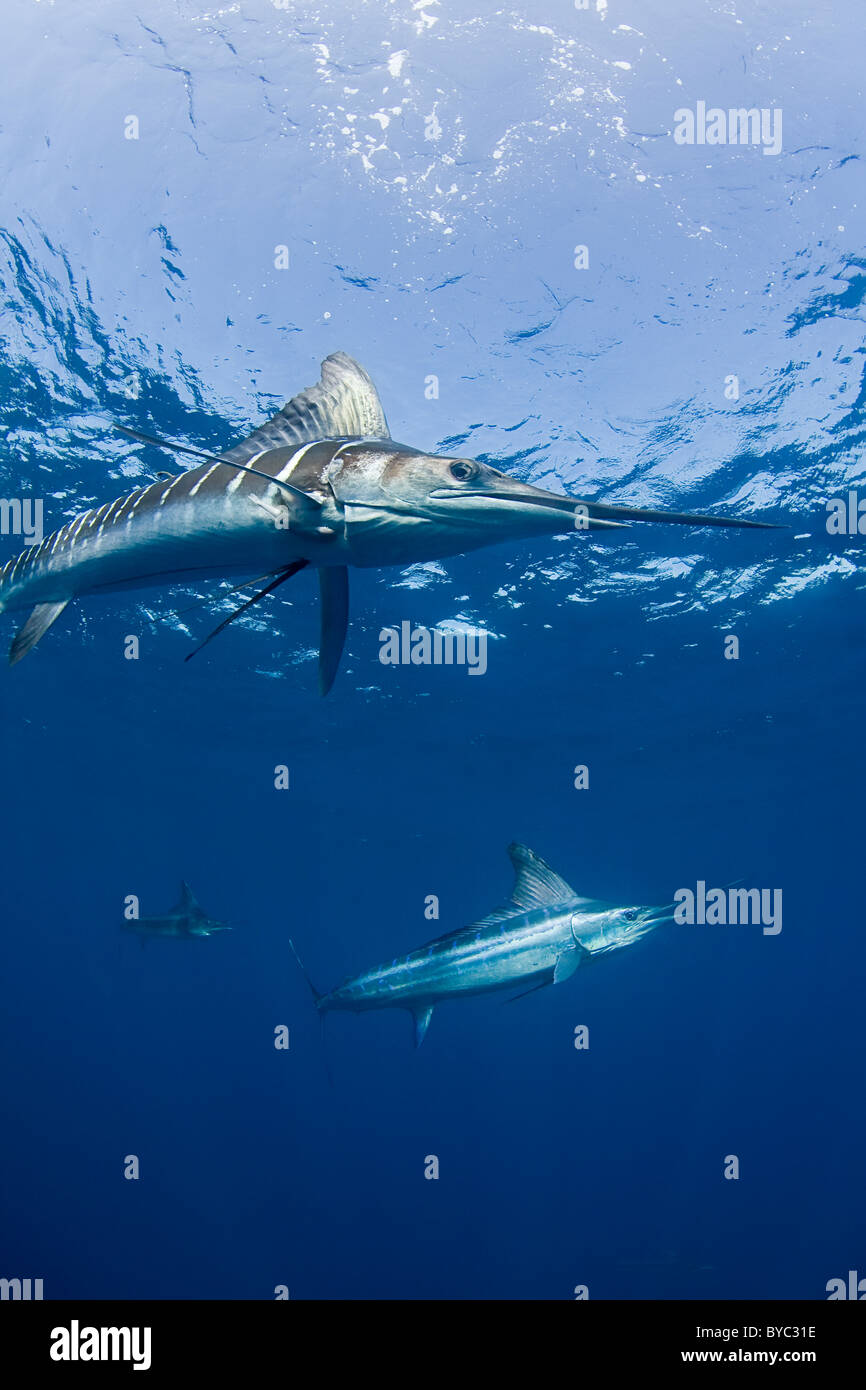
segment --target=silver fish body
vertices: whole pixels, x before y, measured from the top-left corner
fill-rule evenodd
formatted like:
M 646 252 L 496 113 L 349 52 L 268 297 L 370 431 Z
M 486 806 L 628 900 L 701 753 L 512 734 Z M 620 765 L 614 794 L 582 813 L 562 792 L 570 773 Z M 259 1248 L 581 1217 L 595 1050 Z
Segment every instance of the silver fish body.
M 348 569 L 405 565 L 439 559 L 500 542 L 575 531 L 617 532 L 629 521 L 661 521 L 702 526 L 757 527 L 761 522 L 620 507 L 563 496 L 523 483 L 479 461 L 428 454 L 392 440 L 375 386 L 363 368 L 342 352 L 323 361 L 321 381 L 300 394 L 242 443 L 189 471 L 154 482 L 78 516 L 9 561 L 0 571 L 0 611 L 33 608 L 9 650 L 13 665 L 29 652 L 73 599 L 125 589 L 246 574 L 278 577 L 252 603 L 306 565 L 318 570 L 322 602 L 319 687 L 326 693 L 336 675 L 348 623 Z
M 516 878 L 510 902 L 482 920 L 438 938 L 405 955 L 362 972 L 326 994 L 313 990 L 318 1011 L 347 1010 L 356 1012 L 395 1007 L 410 1009 L 416 1020 L 416 1044 L 423 1040 L 435 1005 L 443 1001 L 521 986 L 524 991 L 567 980 L 577 969 L 595 959 L 633 943 L 672 916 L 672 908 L 616 906 L 579 896 L 549 865 L 525 846 L 515 843 L 508 848 Z
M 201 908 L 188 885 L 183 882 L 179 901 L 169 913 L 159 916 L 129 918 L 122 921 L 124 930 L 137 934 L 144 940 L 149 939 L 191 939 L 204 938 L 233 928 L 228 924 L 208 917 Z

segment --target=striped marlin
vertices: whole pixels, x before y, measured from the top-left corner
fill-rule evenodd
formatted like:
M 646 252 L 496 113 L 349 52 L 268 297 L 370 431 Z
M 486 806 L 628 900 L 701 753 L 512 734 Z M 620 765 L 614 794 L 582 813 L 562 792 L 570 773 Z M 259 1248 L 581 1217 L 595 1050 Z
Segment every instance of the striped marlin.
M 88 595 L 253 572 L 260 578 L 236 586 L 244 589 L 264 579 L 269 581 L 219 626 L 216 632 L 305 566 L 317 568 L 322 602 L 319 684 L 322 695 L 330 689 L 340 661 L 348 622 L 348 568 L 405 565 L 447 557 L 501 541 L 580 530 L 613 531 L 629 521 L 671 522 L 698 526 L 761 527 L 767 523 L 608 505 L 555 494 L 519 481 L 479 461 L 428 454 L 392 440 L 376 388 L 364 368 L 340 351 L 322 362 L 320 382 L 302 392 L 245 440 L 225 452 L 213 455 L 127 430 L 123 432 L 206 460 L 188 471 L 167 476 L 74 518 L 40 543 L 21 552 L 0 570 L 0 611 L 33 608 L 9 649 L 12 665 L 30 651 L 73 599 Z
M 142 937 L 142 945 L 147 938 L 171 938 L 192 939 L 210 936 L 218 932 L 232 930 L 230 925 L 208 917 L 198 903 L 187 883 L 183 881 L 179 901 L 170 912 L 162 916 L 137 918 L 123 921 L 124 929 L 137 933 Z
M 510 902 L 479 921 L 442 936 L 401 957 L 369 969 L 328 993 L 319 993 L 307 978 L 320 1014 L 333 1009 L 358 1012 L 391 1007 L 406 1008 L 414 1015 L 416 1047 L 423 1041 L 436 1003 L 525 984 L 524 993 L 569 979 L 578 968 L 610 952 L 632 944 L 661 923 L 673 919 L 673 907 L 618 906 L 582 897 L 544 861 L 525 845 L 512 843 L 507 849 L 516 875 Z

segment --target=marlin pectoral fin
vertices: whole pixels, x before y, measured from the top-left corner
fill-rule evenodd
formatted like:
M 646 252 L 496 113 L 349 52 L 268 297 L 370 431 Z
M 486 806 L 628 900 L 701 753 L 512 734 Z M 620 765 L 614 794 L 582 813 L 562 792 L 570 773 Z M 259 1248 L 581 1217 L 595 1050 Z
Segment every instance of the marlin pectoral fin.
M 224 455 L 219 456 L 155 436 L 115 423 L 114 430 L 131 438 L 176 452 L 188 454 L 216 464 L 220 464 L 259 477 L 271 485 L 282 489 L 292 497 L 316 508 L 320 508 L 324 505 L 320 499 L 278 477 L 264 472 Z
M 330 691 L 337 673 L 344 645 L 348 625 L 349 595 L 348 569 L 344 566 L 325 566 L 319 568 L 321 607 L 321 627 L 319 661 L 319 691 L 323 697 Z
M 576 946 L 565 950 L 557 959 L 553 977 L 553 983 L 558 984 L 570 978 L 579 967 L 582 957 L 587 954 L 586 949 Z
M 122 434 L 131 439 L 167 449 L 173 452 L 185 454 L 206 460 L 217 461 L 216 457 L 196 448 L 179 444 L 132 428 L 115 422 L 113 426 L 115 431 Z
M 566 948 L 558 958 L 551 978 L 543 981 L 539 984 L 512 997 L 505 1002 L 513 1002 L 539 990 L 561 982 L 571 977 L 578 968 L 583 957 L 589 954 L 584 947 L 576 945 L 572 948 Z
M 65 600 L 58 602 L 37 604 L 28 618 L 13 640 L 9 653 L 9 664 L 14 665 L 28 654 L 63 611 L 70 600 Z
M 415 1047 L 419 1048 L 424 1039 L 432 1017 L 434 1005 L 430 1005 L 428 1008 L 413 1010 L 413 1014 L 415 1026 Z
M 288 944 L 298 966 L 312 994 L 314 1001 L 318 1007 L 324 996 L 322 992 L 316 988 L 309 976 L 297 952 L 292 939 L 289 939 Z M 320 1009 L 320 1014 L 323 1022 L 323 1013 Z

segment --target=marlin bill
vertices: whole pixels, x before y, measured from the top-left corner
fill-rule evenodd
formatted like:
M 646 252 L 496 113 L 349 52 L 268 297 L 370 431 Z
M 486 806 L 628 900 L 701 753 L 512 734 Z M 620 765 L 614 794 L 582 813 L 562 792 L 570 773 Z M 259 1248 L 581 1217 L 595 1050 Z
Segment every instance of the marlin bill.
M 768 527 L 757 521 L 618 506 L 561 495 L 527 484 L 475 460 L 427 453 L 392 440 L 377 390 L 363 367 L 339 351 L 322 362 L 320 382 L 300 393 L 249 437 L 223 453 L 207 453 L 118 426 L 125 434 L 205 461 L 187 471 L 167 476 L 78 516 L 0 569 L 0 611 L 32 609 L 9 649 L 12 665 L 30 651 L 73 599 L 123 590 L 248 575 L 236 589 L 258 588 L 211 636 L 307 566 L 317 570 L 321 600 L 319 690 L 325 695 L 333 684 L 345 642 L 349 610 L 349 567 L 405 566 L 447 557 L 496 543 L 576 531 L 611 534 L 630 522 L 662 522 L 715 527 Z
M 200 906 L 188 884 L 183 881 L 178 903 L 166 914 L 160 916 L 124 918 L 123 928 L 139 935 L 143 944 L 148 939 L 184 939 L 188 940 L 207 937 L 225 931 L 233 930 L 229 924 L 209 917 Z
M 320 993 L 306 976 L 320 1014 L 336 1009 L 358 1012 L 386 1008 L 405 1008 L 414 1015 L 416 1047 L 423 1041 L 435 1006 L 440 1002 L 523 985 L 522 994 L 567 980 L 580 968 L 603 955 L 632 944 L 673 915 L 673 907 L 618 906 L 579 896 L 546 862 L 525 846 L 514 842 L 507 849 L 516 875 L 510 902 L 479 921 L 438 938 L 401 957 L 369 969 L 328 993 Z

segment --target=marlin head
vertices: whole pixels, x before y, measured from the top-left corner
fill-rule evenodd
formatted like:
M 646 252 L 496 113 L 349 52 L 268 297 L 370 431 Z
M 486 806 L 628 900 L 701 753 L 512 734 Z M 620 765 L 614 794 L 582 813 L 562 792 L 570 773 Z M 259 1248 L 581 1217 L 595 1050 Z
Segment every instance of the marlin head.
M 370 566 L 439 558 L 500 542 L 577 531 L 614 531 L 635 520 L 721 527 L 765 527 L 765 523 L 696 514 L 686 514 L 603 504 L 553 492 L 521 481 L 479 460 L 428 454 L 388 441 L 366 441 L 347 445 L 334 458 L 327 475 L 330 487 L 345 516 L 345 533 L 353 565 Z
M 180 934 L 187 934 L 193 936 L 206 937 L 221 932 L 232 930 L 231 924 L 209 918 L 200 906 L 188 884 L 184 881 L 181 888 L 181 898 L 171 914 L 178 924 Z
M 208 937 L 215 934 L 233 929 L 230 924 L 210 919 L 189 923 L 189 935 Z
M 330 486 L 345 512 L 346 534 L 354 565 L 368 566 L 440 558 L 504 541 L 588 529 L 607 530 L 620 529 L 622 522 L 593 518 L 582 501 L 526 484 L 482 462 L 464 458 L 426 454 L 407 447 L 384 442 L 347 448 L 336 461 L 329 475 Z
M 631 945 L 664 922 L 673 920 L 673 905 L 660 907 L 634 906 L 615 906 L 593 902 L 581 904 L 571 917 L 571 928 L 573 939 L 593 956 L 604 954 Z

